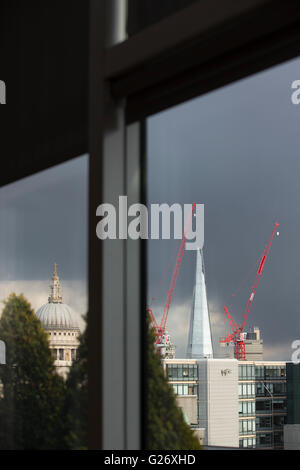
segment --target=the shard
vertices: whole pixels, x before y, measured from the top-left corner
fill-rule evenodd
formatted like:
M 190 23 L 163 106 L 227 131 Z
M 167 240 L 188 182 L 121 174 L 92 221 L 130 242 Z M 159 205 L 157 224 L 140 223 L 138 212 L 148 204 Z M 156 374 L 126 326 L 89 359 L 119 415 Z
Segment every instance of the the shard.
M 189 334 L 187 352 L 187 357 L 195 359 L 208 358 L 213 358 L 213 353 L 211 331 L 206 289 L 205 274 L 203 255 L 202 249 L 197 249 L 195 285 L 194 287 L 193 298 L 190 320 Z

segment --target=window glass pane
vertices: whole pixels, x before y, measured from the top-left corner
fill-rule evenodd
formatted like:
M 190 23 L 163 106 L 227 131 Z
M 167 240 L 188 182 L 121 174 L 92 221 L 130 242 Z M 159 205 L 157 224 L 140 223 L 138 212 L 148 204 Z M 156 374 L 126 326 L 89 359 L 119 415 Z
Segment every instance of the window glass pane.
M 86 406 L 87 384 L 85 331 L 88 302 L 87 292 L 88 156 L 83 156 L 0 188 L 0 297 L 3 302 L 0 312 L 0 339 L 6 342 L 6 365 L 0 365 L 0 449 L 65 449 L 86 448 Z
M 243 285 L 234 298 L 230 298 L 261 255 L 270 237 L 275 219 L 282 222 L 291 243 L 283 243 L 276 230 L 271 249 L 272 263 L 267 259 L 268 270 L 261 280 L 248 319 L 246 330 L 252 322 L 258 322 L 263 341 L 264 360 L 291 359 L 290 345 L 294 338 L 293 321 L 283 325 L 281 305 L 290 289 L 288 282 L 290 272 L 296 272 L 300 261 L 296 231 L 292 229 L 300 192 L 297 176 L 300 172 L 300 162 L 298 156 L 298 106 L 292 104 L 292 83 L 298 72 L 300 60 L 294 59 L 155 115 L 147 119 L 147 204 L 167 204 L 200 202 L 205 205 L 205 239 L 203 253 L 205 268 L 207 295 L 211 319 L 212 339 L 215 351 L 220 357 L 233 352 L 231 346 L 221 348 L 219 338 L 224 335 L 222 306 L 229 297 L 232 305 L 232 316 L 237 323 L 241 323 L 242 317 L 250 293 L 252 278 Z M 177 357 L 184 357 L 186 353 L 195 274 L 196 254 L 191 250 L 185 250 L 182 260 L 168 319 L 168 328 L 174 332 L 170 339 L 175 343 Z M 165 294 L 157 301 L 159 318 L 168 290 L 172 269 L 166 269 L 172 259 L 171 267 L 175 267 L 177 240 L 173 238 L 172 227 L 170 240 L 148 240 L 148 274 L 149 298 L 159 283 L 159 274 L 168 271 L 167 281 L 161 291 Z M 265 367 L 266 377 L 278 377 L 285 372 L 277 365 Z M 253 377 L 253 365 L 242 366 L 242 377 Z M 274 344 L 280 342 L 280 358 L 276 353 Z M 257 365 L 258 376 L 264 377 L 264 369 Z M 260 305 L 266 306 L 263 316 L 259 314 Z M 295 253 L 291 261 L 287 246 Z M 279 272 L 284 280 L 279 282 Z
M 299 71 L 300 59 L 295 59 L 219 89 L 163 112 L 149 117 L 146 122 L 146 142 L 147 206 L 151 214 L 148 219 L 151 227 L 152 210 L 164 204 L 168 211 L 169 231 L 163 225 L 166 221 L 164 214 L 160 214 L 158 236 L 153 238 L 149 228 L 147 244 L 147 303 L 151 305 L 158 324 L 162 321 L 166 301 L 169 308 L 165 326 L 168 331 L 167 349 L 175 351 L 173 358 L 187 364 L 178 368 L 178 380 L 187 381 L 191 379 L 189 360 L 199 361 L 199 400 L 213 389 L 209 367 L 205 368 L 200 361 L 210 358 L 221 360 L 233 358 L 243 343 L 239 341 L 235 350 L 231 335 L 233 323 L 227 322 L 224 330 L 224 304 L 237 325 L 243 324 L 243 316 L 266 244 L 273 235 L 270 255 L 265 262 L 266 270 L 250 300 L 251 308 L 245 325 L 246 341 L 246 361 L 240 361 L 233 375 L 230 366 L 220 367 L 216 381 L 220 389 L 236 373 L 236 391 L 243 400 L 252 400 L 239 405 L 239 415 L 244 418 L 267 417 L 272 414 L 272 404 L 278 415 L 286 409 L 286 402 L 276 400 L 284 397 L 285 388 L 281 385 L 286 376 L 285 367 L 277 361 L 291 360 L 291 343 L 295 338 L 295 325 L 299 319 L 294 312 L 289 323 L 283 322 L 282 307 L 288 298 L 292 305 L 297 305 L 297 288 L 290 290 L 290 272 L 297 272 L 300 261 L 297 233 L 300 223 L 297 217 L 300 195 L 299 177 L 300 163 L 298 147 L 299 135 L 299 108 L 292 103 L 292 83 Z M 173 232 L 178 205 L 184 216 L 184 204 L 204 204 L 204 244 L 196 243 L 193 249 L 180 249 L 185 225 L 180 218 L 180 234 Z M 270 428 L 268 420 L 258 421 L 258 427 L 266 429 Z M 256 427 L 252 419 L 247 424 L 252 433 Z M 196 216 L 192 221 L 194 231 L 198 220 Z M 228 344 L 219 341 L 227 335 Z M 206 424 L 198 419 L 199 427 Z M 279 227 L 274 225 L 275 220 L 281 223 Z M 172 275 L 176 272 L 176 284 Z

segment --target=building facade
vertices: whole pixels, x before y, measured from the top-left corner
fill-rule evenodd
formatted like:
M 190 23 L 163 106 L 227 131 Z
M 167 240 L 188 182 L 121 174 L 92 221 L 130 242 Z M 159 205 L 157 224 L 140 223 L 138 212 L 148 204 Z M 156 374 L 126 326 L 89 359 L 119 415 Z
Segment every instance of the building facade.
M 197 428 L 199 423 L 198 414 L 198 391 L 199 377 L 197 361 L 192 359 L 186 359 L 182 360 L 178 359 L 165 359 L 163 362 L 164 370 L 169 382 L 172 386 L 175 394 L 177 397 L 177 405 L 183 410 L 189 424 L 192 428 Z
M 245 340 L 244 338 L 245 346 L 245 357 L 247 361 L 258 361 L 263 360 L 263 340 L 260 333 L 260 329 L 257 327 L 253 327 L 253 328 L 248 330 L 245 334 Z
M 167 359 L 163 361 L 164 368 L 169 382 L 172 386 L 177 398 L 178 406 L 183 409 L 191 428 L 195 430 L 204 430 L 203 441 L 204 445 L 238 447 L 239 443 L 238 428 L 238 376 L 237 361 L 234 359 L 209 359 Z
M 286 363 L 273 361 L 239 361 L 238 367 L 239 371 L 238 383 L 239 395 L 239 446 L 242 448 L 257 448 L 266 449 L 270 448 L 279 449 L 283 449 L 283 427 L 287 420 L 287 394 Z
M 236 447 L 251 449 L 283 449 L 283 432 L 287 419 L 287 388 L 286 363 L 274 361 L 238 361 L 234 359 L 209 359 L 165 359 L 163 363 L 166 375 L 176 394 L 178 406 L 183 409 L 190 425 L 194 429 L 204 429 L 204 444 L 210 446 Z
M 199 375 L 199 394 L 198 398 L 199 422 L 199 426 L 206 429 L 205 438 L 205 445 L 212 446 L 238 447 L 239 438 L 238 431 L 238 390 L 237 386 L 238 374 L 237 360 L 233 359 L 204 359 L 198 361 Z

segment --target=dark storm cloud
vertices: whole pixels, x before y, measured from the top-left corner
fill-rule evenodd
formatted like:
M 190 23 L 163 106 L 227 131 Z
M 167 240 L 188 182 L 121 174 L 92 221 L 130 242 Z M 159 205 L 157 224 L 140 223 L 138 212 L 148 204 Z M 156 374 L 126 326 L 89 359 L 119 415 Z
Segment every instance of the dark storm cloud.
M 58 263 L 59 276 L 63 279 L 76 279 L 87 280 L 87 236 L 88 172 L 88 156 L 83 156 L 19 181 L 0 189 L 0 282 L 15 280 L 39 280 L 50 279 L 54 260 Z
M 222 310 L 224 303 L 231 303 L 231 295 L 261 254 L 270 235 L 275 221 L 280 222 L 280 236 L 274 240 L 247 324 L 261 327 L 268 357 L 272 347 L 280 351 L 280 359 L 290 359 L 291 354 L 290 343 L 300 337 L 300 319 L 298 301 L 300 258 L 299 242 L 300 236 L 299 204 L 300 200 L 300 163 L 298 146 L 300 125 L 300 107 L 291 103 L 291 83 L 300 77 L 300 60 L 297 59 L 253 76 L 157 115 L 148 120 L 148 202 L 186 203 L 197 202 L 205 204 L 205 243 L 204 250 L 209 304 L 220 305 L 220 319 L 223 314 Z M 176 241 L 149 241 L 148 291 L 151 298 L 176 246 Z M 194 252 L 185 252 L 173 299 L 173 307 L 186 303 L 186 314 L 188 317 L 194 281 L 195 257 Z M 241 321 L 253 275 L 241 291 L 232 308 L 236 321 Z M 161 305 L 166 297 L 171 272 L 161 291 Z

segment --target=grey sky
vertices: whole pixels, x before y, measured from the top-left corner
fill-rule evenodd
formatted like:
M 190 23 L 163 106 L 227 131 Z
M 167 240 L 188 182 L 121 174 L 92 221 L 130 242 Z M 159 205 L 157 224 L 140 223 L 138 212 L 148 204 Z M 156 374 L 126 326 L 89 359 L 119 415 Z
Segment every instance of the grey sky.
M 35 308 L 46 302 L 49 290 L 48 286 L 52 275 L 54 260 L 58 265 L 58 272 L 62 282 L 64 300 L 80 314 L 85 313 L 87 309 L 87 245 L 88 223 L 88 156 L 81 156 L 68 162 L 1 188 L 0 197 L 0 300 L 6 297 L 11 290 L 24 293 Z
M 260 326 L 264 340 L 266 359 L 291 359 L 291 341 L 300 338 L 300 319 L 298 301 L 300 258 L 299 244 L 300 234 L 299 206 L 300 198 L 300 166 L 299 151 L 300 107 L 291 103 L 291 83 L 300 77 L 300 60 L 297 59 L 255 75 L 159 114 L 148 119 L 148 202 L 186 203 L 197 202 L 205 204 L 205 240 L 204 251 L 209 304 L 212 314 L 214 342 L 223 331 L 223 304 L 231 304 L 231 295 L 256 262 L 269 238 L 275 221 L 280 222 L 280 236 L 274 240 L 247 324 Z M 170 311 L 168 325 L 179 354 L 183 354 L 186 347 L 188 322 L 193 288 L 195 264 L 195 253 L 185 251 Z M 148 285 L 149 299 L 155 292 L 176 246 L 176 241 L 148 241 Z M 241 321 L 253 275 L 233 304 L 232 311 L 235 321 Z M 168 276 L 162 285 L 160 296 L 152 308 L 160 315 L 165 301 L 175 258 Z

